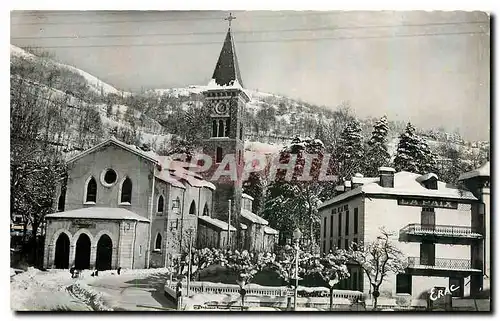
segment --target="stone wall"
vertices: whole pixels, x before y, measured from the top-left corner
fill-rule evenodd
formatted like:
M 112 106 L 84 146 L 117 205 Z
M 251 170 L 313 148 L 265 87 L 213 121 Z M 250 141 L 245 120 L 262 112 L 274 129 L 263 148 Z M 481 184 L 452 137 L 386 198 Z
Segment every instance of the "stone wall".
M 65 206 L 66 211 L 90 206 L 111 207 L 122 207 L 127 209 L 146 218 L 149 218 L 149 202 L 151 195 L 153 168 L 153 164 L 143 158 L 113 145 L 104 147 L 100 150 L 84 156 L 72 163 L 68 167 L 68 176 Z M 130 205 L 120 205 L 120 187 L 125 177 L 129 177 L 132 182 L 132 201 Z M 86 192 L 86 183 L 91 176 L 96 180 L 97 186 L 97 198 L 95 204 L 86 205 L 84 199 Z M 109 168 L 113 169 L 117 174 L 116 182 L 111 186 L 105 186 L 100 179 L 104 171 Z
M 121 264 L 120 259 L 123 259 L 120 251 L 126 248 L 126 240 L 130 236 L 121 230 L 121 226 L 125 222 L 114 220 L 100 220 L 97 223 L 96 220 L 78 219 L 49 219 L 47 225 L 44 255 L 44 267 L 49 268 L 53 267 L 54 263 L 57 239 L 64 232 L 70 240 L 69 267 L 73 266 L 75 261 L 76 244 L 80 235 L 84 233 L 89 237 L 91 244 L 90 267 L 95 268 L 97 244 L 101 236 L 105 234 L 109 236 L 112 242 L 112 268 L 116 268 Z

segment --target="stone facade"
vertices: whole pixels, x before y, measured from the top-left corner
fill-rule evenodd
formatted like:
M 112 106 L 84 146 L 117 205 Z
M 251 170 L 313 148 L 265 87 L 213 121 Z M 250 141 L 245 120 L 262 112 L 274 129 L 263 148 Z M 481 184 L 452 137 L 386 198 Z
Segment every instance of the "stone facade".
M 111 238 L 113 249 L 111 267 L 136 268 L 159 267 L 169 263 L 169 259 L 187 252 L 190 240 L 195 244 L 197 233 L 197 217 L 204 213 L 210 215 L 212 211 L 213 191 L 210 185 L 204 184 L 203 180 L 191 178 L 191 183 L 179 178 L 173 183 L 164 181 L 159 174 L 161 164 L 152 154 L 139 151 L 136 147 L 124 144 L 115 139 L 111 139 L 78 156 L 69 162 L 67 183 L 64 201 L 64 211 L 54 217 L 47 216 L 47 234 L 45 248 L 45 265 L 53 268 L 56 243 L 60 234 L 64 232 L 71 241 L 68 266 L 73 266 L 75 262 L 75 254 L 74 245 L 82 232 L 89 237 L 92 243 L 89 268 L 96 267 L 96 246 L 99 237 L 105 234 Z M 137 220 L 123 219 L 108 219 L 93 216 L 90 220 L 83 217 L 65 217 L 64 213 L 77 213 L 79 209 L 101 209 L 125 209 L 142 219 Z M 132 183 L 130 202 L 121 202 L 122 184 L 127 176 Z M 110 184 L 104 181 L 104 175 L 109 168 L 116 173 L 115 183 Z M 89 202 L 88 193 L 88 186 L 92 176 L 96 182 L 95 195 Z M 194 231 L 190 236 L 188 231 L 192 227 Z M 159 238 L 161 246 L 156 246 Z M 59 196 L 61 188 L 57 188 Z
M 380 233 L 381 228 L 392 233 L 392 241 L 404 254 L 408 262 L 408 268 L 404 275 L 410 275 L 408 279 L 410 283 L 405 293 L 398 293 L 397 275 L 391 273 L 383 283 L 380 292 L 387 296 L 406 295 L 410 294 L 414 298 L 418 298 L 434 287 L 449 287 L 451 282 L 461 282 L 461 295 L 466 296 L 475 293 L 474 280 L 481 268 L 476 265 L 477 259 L 482 259 L 483 237 L 477 234 L 481 229 L 478 217 L 479 202 L 476 193 L 451 187 L 443 182 L 438 182 L 435 188 L 425 187 L 425 175 L 420 176 L 416 174 L 403 172 L 393 174 L 391 186 L 380 186 L 385 183 L 375 178 L 353 178 L 353 189 L 347 189 L 322 205 L 319 210 L 321 218 L 320 245 L 323 253 L 331 250 L 348 248 L 353 242 L 368 242 L 376 240 Z M 351 277 L 340 284 L 341 288 L 359 290 L 369 294 L 371 289 L 367 276 L 357 267 L 353 265 L 350 269 Z M 444 230 L 444 234 L 408 236 L 406 231 L 412 225 L 424 229 L 434 225 L 434 231 Z M 427 259 L 427 255 L 431 258 L 428 264 L 423 262 Z M 432 177 L 436 175 L 426 175 Z
M 250 98 L 243 90 L 230 30 L 229 29 L 209 89 L 204 92 L 205 106 L 209 112 L 208 125 L 200 128 L 211 128 L 203 145 L 203 152 L 212 159 L 210 168 L 203 172 L 204 180 L 195 173 L 189 171 L 186 165 L 121 142 L 113 138 L 94 147 L 76 156 L 69 161 L 67 179 L 62 180 L 57 192 L 57 210 L 61 213 L 48 218 L 47 237 L 45 247 L 45 263 L 47 267 L 53 267 L 56 242 L 65 256 L 67 244 L 65 236 L 59 237 L 64 232 L 70 241 L 68 262 L 71 267 L 75 262 L 74 244 L 82 232 L 91 240 L 90 263 L 87 265 L 87 253 L 80 252 L 78 264 L 93 268 L 97 263 L 96 252 L 103 253 L 104 249 L 96 249 L 94 239 L 106 234 L 111 240 L 106 239 L 108 249 L 112 243 L 111 268 L 121 267 L 140 268 L 170 266 L 172 259 L 188 252 L 190 243 L 201 247 L 226 247 L 228 242 L 233 247 L 250 249 L 256 251 L 270 250 L 274 247 L 275 229 L 268 235 L 263 232 L 267 223 L 252 213 L 253 219 L 245 220 L 241 218 L 242 202 L 242 176 L 244 165 L 244 109 Z M 220 219 L 219 225 L 229 221 L 236 228 L 228 241 L 227 229 L 199 223 L 199 216 Z M 130 212 L 113 211 L 113 215 L 106 213 L 106 209 L 125 209 Z M 58 258 L 56 265 L 66 266 L 66 258 Z M 89 229 L 79 228 L 79 221 L 85 221 Z M 229 169 L 237 175 L 228 176 Z M 78 209 L 89 209 L 83 213 Z M 95 216 L 98 211 L 103 217 Z M 214 178 L 215 173 L 223 174 Z

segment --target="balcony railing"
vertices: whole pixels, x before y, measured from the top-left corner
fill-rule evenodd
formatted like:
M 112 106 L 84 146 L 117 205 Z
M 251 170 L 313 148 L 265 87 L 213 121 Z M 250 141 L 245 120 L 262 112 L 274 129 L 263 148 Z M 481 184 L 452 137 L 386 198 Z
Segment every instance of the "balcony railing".
M 400 230 L 400 234 L 405 234 L 418 235 L 422 236 L 427 235 L 439 236 L 467 238 L 482 238 L 481 234 L 477 232 L 477 230 L 469 226 L 438 225 L 413 224 L 409 224 Z
M 408 267 L 413 268 L 428 268 L 446 270 L 476 270 L 471 267 L 471 261 L 467 259 L 457 259 L 437 258 L 431 259 L 433 258 L 408 257 Z

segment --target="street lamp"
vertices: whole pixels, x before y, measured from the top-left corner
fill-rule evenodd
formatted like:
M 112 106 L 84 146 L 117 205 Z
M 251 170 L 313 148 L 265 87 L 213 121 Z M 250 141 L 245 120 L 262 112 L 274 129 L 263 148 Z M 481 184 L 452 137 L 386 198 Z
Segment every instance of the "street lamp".
M 298 281 L 298 277 L 299 259 L 299 242 L 302 235 L 302 233 L 299 228 L 296 228 L 293 233 L 293 237 L 295 242 L 296 253 L 295 266 L 295 281 L 294 302 L 294 310 L 296 310 L 297 304 Z
M 194 227 L 191 226 L 188 230 L 189 236 L 189 247 L 188 262 L 187 281 L 187 290 L 186 288 L 187 297 L 189 297 L 189 293 L 190 287 L 189 289 L 190 283 L 191 272 L 192 264 L 192 240 L 193 232 L 195 231 Z

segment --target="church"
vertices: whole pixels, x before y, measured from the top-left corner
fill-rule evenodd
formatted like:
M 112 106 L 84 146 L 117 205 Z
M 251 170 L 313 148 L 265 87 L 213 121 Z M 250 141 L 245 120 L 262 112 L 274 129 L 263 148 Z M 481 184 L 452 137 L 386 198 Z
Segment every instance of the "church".
M 158 155 L 148 149 L 126 144 L 113 137 L 67 160 L 67 173 L 56 194 L 57 211 L 46 216 L 46 232 L 44 248 L 44 268 L 67 268 L 108 270 L 120 267 L 132 269 L 169 266 L 173 259 L 187 253 L 190 241 L 197 248 L 241 248 L 253 251 L 273 251 L 279 232 L 269 226 L 268 222 L 251 211 L 253 198 L 243 193 L 241 179 L 231 180 L 224 176 L 214 181 L 210 181 L 218 166 L 224 166 L 223 159 L 235 159 L 239 174 L 244 168 L 244 109 L 250 99 L 243 87 L 230 25 L 211 80 L 205 92 L 205 108 L 210 109 L 210 131 L 203 145 L 203 154 L 211 156 L 212 164 L 208 171 L 200 172 L 193 169 L 191 164 Z

